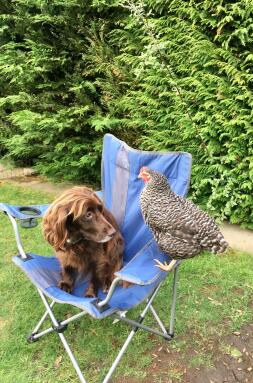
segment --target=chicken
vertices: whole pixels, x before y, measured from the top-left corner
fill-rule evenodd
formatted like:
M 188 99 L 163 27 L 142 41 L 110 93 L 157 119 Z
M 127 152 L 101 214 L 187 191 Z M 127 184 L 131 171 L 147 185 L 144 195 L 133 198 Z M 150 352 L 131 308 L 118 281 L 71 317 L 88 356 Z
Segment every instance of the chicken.
M 172 191 L 165 175 L 161 174 L 146 167 L 142 167 L 140 171 L 139 178 L 143 179 L 146 184 L 141 194 L 140 200 L 142 213 L 145 223 L 149 226 L 160 249 L 165 253 L 169 255 L 172 260 L 168 265 L 156 260 L 158 267 L 165 271 L 171 271 L 178 259 L 185 259 L 194 257 L 202 253 L 202 251 L 206 250 L 216 254 L 221 253 L 227 249 L 228 245 L 213 218 L 203 211 L 192 202 L 178 195 Z

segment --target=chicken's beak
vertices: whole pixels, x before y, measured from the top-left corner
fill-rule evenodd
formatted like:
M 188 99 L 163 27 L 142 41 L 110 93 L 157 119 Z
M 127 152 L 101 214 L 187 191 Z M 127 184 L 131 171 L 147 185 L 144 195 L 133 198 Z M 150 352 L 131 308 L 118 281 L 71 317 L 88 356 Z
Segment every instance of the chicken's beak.
M 138 179 L 143 179 L 143 174 L 146 168 L 147 167 L 142 167 L 140 170 L 138 177 Z

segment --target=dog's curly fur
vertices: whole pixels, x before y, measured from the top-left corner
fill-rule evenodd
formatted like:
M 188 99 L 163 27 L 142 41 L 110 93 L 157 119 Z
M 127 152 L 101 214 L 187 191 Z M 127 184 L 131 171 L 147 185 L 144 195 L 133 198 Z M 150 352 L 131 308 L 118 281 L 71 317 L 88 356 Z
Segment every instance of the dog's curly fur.
M 43 233 L 45 238 L 54 248 L 61 265 L 61 279 L 58 287 L 70 293 L 73 289 L 76 277 L 78 273 L 86 274 L 90 273 L 91 277 L 85 296 L 91 297 L 95 297 L 99 288 L 101 288 L 105 291 L 108 289 L 114 277 L 114 273 L 122 267 L 122 262 L 124 243 L 123 239 L 113 215 L 106 209 L 101 201 L 92 189 L 85 187 L 75 187 L 66 191 L 57 199 L 53 203 L 47 211 L 43 220 Z

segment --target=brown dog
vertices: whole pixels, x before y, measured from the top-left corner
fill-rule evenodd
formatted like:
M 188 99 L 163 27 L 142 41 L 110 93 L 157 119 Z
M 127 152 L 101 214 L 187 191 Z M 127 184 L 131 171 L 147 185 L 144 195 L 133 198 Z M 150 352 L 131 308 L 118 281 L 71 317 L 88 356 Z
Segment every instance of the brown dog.
M 78 272 L 84 274 L 91 273 L 91 278 L 85 296 L 90 297 L 95 297 L 99 288 L 107 291 L 114 277 L 114 273 L 122 267 L 122 260 L 124 243 L 116 222 L 112 214 L 104 207 L 102 202 L 98 197 L 93 190 L 86 187 L 75 187 L 66 191 L 57 199 L 53 203 L 47 211 L 43 220 L 43 231 L 45 239 L 53 246 L 61 265 L 61 279 L 58 287 L 70 293 L 73 289 L 76 277 Z

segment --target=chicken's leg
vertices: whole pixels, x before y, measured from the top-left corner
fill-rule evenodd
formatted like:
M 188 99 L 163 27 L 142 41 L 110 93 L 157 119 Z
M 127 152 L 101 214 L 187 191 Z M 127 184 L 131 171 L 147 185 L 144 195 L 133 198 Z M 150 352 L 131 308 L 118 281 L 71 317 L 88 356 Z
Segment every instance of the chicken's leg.
M 172 259 L 170 263 L 168 264 L 165 262 L 164 264 L 158 260 L 156 258 L 155 260 L 157 264 L 155 266 L 160 268 L 161 270 L 166 271 L 171 271 L 175 265 L 177 261 L 178 260 Z

